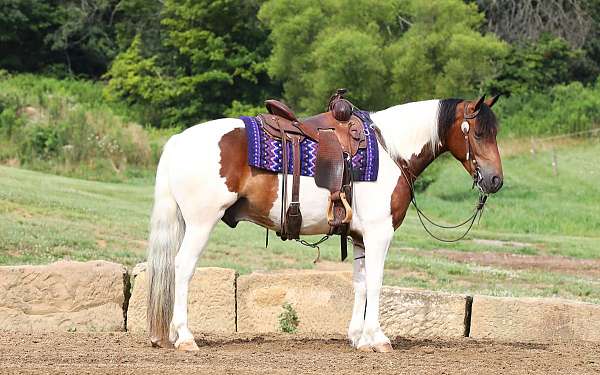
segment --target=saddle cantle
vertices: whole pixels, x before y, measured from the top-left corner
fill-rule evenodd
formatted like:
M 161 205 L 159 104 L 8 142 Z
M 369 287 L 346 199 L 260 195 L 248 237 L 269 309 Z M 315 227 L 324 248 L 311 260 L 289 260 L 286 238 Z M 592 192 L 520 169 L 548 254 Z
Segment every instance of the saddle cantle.
M 300 166 L 300 143 L 308 137 L 318 144 L 314 176 L 316 185 L 329 190 L 329 205 L 326 213 L 330 229 L 330 234 L 340 234 L 342 238 L 342 261 L 347 257 L 346 241 L 349 225 L 352 219 L 352 164 L 350 160 L 359 150 L 367 148 L 367 141 L 362 120 L 353 114 L 354 106 L 344 96 L 346 89 L 340 89 L 329 99 L 328 111 L 305 119 L 299 120 L 292 110 L 284 104 L 276 100 L 267 100 L 265 104 L 269 113 L 258 116 L 266 135 L 282 142 L 282 176 L 282 187 L 281 229 L 278 233 L 282 239 L 298 239 L 302 222 L 299 198 Z M 287 176 L 290 157 L 287 144 L 289 141 L 292 145 L 292 166 L 293 172 L 291 201 L 289 207 L 287 203 Z

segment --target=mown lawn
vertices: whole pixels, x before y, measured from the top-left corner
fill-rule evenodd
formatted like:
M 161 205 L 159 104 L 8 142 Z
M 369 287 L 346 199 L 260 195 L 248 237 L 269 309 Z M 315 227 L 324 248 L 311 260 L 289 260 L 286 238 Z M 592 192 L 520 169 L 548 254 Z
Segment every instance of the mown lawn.
M 388 257 L 385 283 L 390 284 L 441 290 L 504 295 L 561 296 L 600 303 L 600 272 L 594 273 L 593 266 L 600 258 L 600 142 L 588 141 L 576 147 L 558 148 L 558 176 L 553 175 L 550 151 L 513 156 L 504 159 L 505 183 L 502 191 L 490 199 L 483 218 L 466 240 L 453 244 L 441 243 L 431 239 L 422 229 L 414 213 L 410 212 L 404 224 L 397 232 Z M 73 179 L 8 167 L 0 167 L 0 264 L 45 263 L 60 259 L 86 260 L 105 259 L 131 265 L 144 260 L 149 215 L 152 202 L 152 183 L 112 184 Z M 298 244 L 279 241 L 272 232 L 268 250 L 264 246 L 264 229 L 242 222 L 235 231 L 222 224 L 218 226 L 201 261 L 201 265 L 231 267 L 244 274 L 255 270 L 290 268 L 312 268 L 315 252 Z M 476 193 L 470 190 L 470 179 L 456 162 L 446 158 L 443 171 L 427 192 L 418 196 L 422 208 L 435 219 L 451 224 L 467 216 L 475 203 Z M 515 266 L 473 261 L 466 256 L 518 254 Z M 328 267 L 339 258 L 338 240 L 334 238 L 321 247 L 321 258 Z M 559 267 L 541 268 L 519 267 L 520 260 L 540 257 L 558 263 Z M 559 265 L 564 261 L 593 265 L 591 269 L 579 272 L 577 268 L 564 270 Z M 457 233 L 441 234 L 451 236 Z

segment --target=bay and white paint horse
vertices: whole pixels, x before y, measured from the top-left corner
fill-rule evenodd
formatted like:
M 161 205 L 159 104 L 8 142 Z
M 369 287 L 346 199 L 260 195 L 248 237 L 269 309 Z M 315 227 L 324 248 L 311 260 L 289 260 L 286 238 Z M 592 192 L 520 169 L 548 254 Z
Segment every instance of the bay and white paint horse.
M 273 230 L 279 230 L 281 197 L 280 190 L 281 175 L 248 166 L 245 128 L 241 119 L 225 118 L 194 126 L 171 138 L 165 146 L 157 170 L 148 259 L 149 295 L 147 315 L 151 342 L 156 346 L 171 347 L 186 351 L 199 350 L 188 327 L 188 286 L 214 226 L 226 215 L 228 220 L 246 220 Z M 477 101 L 453 99 L 423 101 L 395 106 L 370 115 L 380 135 L 379 176 L 376 182 L 355 182 L 353 198 L 353 216 L 350 231 L 354 246 L 353 283 L 355 295 L 353 312 L 348 331 L 351 344 L 361 350 L 385 352 L 393 350 L 379 323 L 379 301 L 386 255 L 395 230 L 402 223 L 411 199 L 410 185 L 403 172 L 415 178 L 441 153 L 450 152 L 476 180 L 481 191 L 492 194 L 501 188 L 503 176 L 501 162 L 496 142 L 497 122 L 491 108 L 498 97 L 485 101 L 483 97 Z M 313 177 L 301 177 L 300 200 L 302 204 L 302 234 L 323 234 L 329 231 L 326 215 L 329 192 L 316 186 Z

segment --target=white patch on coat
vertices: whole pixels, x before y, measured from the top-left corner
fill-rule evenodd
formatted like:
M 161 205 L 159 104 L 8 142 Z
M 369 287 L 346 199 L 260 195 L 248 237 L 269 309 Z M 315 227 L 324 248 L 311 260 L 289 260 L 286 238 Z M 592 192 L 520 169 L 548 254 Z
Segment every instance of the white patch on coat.
M 374 222 L 381 223 L 382 219 L 389 222 L 390 227 L 393 227 L 391 213 L 391 197 L 400 175 L 400 170 L 381 146 L 379 146 L 379 168 L 378 179 L 373 182 L 355 182 L 353 190 L 353 218 L 351 224 L 351 229 L 359 233 L 363 233 L 364 227 Z M 329 190 L 317 186 L 313 177 L 300 176 L 300 208 L 302 215 L 302 223 L 301 234 L 307 235 L 328 233 L 329 229 L 326 217 L 328 205 Z M 281 200 L 281 186 L 282 176 L 281 173 L 278 177 L 278 190 L 277 197 L 269 213 L 270 220 L 279 228 L 280 224 Z M 288 175 L 288 182 L 288 207 L 291 201 L 292 176 Z
M 432 151 L 436 149 L 439 141 L 438 128 L 438 116 L 439 100 L 429 100 L 425 101 L 415 102 L 396 106 L 377 112 L 370 114 L 374 123 L 381 131 L 383 138 L 392 157 L 399 157 L 405 160 L 409 160 L 414 155 L 418 155 L 426 144 L 430 143 Z

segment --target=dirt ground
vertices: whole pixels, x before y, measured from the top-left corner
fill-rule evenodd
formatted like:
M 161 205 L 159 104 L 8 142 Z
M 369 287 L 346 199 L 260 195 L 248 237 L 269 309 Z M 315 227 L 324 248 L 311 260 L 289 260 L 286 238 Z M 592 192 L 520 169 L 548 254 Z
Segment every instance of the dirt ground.
M 209 337 L 197 339 L 201 351 L 194 353 L 183 353 L 172 350 L 150 348 L 145 336 L 126 333 L 99 333 L 19 334 L 0 332 L 0 374 L 29 373 L 43 374 L 54 373 L 70 373 L 85 374 L 94 373 L 125 374 L 135 373 L 186 374 L 401 374 L 583 374 L 600 373 L 600 344 L 584 343 L 530 344 L 513 344 L 465 339 L 449 341 L 406 339 L 394 339 L 395 352 L 386 354 L 358 352 L 350 347 L 343 338 L 315 339 L 309 337 L 291 338 L 295 336 L 251 336 Z

